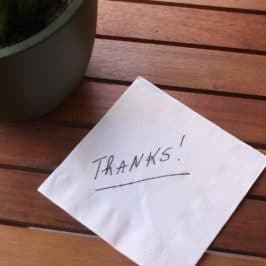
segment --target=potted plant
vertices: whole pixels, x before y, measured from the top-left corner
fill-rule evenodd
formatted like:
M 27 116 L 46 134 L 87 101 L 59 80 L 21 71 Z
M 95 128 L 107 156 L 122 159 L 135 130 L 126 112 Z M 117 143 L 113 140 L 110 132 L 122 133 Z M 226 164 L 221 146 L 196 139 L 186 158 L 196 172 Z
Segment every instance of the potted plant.
M 77 86 L 81 79 L 88 63 L 94 42 L 96 25 L 97 0 L 0 0 L 0 120 L 23 120 L 40 116 L 52 110 Z

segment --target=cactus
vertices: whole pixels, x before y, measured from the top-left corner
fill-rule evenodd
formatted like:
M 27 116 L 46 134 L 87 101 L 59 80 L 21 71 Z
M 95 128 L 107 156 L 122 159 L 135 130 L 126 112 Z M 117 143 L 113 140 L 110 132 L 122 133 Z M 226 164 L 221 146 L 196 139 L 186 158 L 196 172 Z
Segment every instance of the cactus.
M 0 0 L 0 46 L 12 44 L 22 40 L 41 30 L 43 28 L 50 22 L 54 19 L 53 15 L 54 16 L 59 14 L 51 14 L 51 10 L 55 11 L 56 8 L 65 7 L 69 4 L 70 0 Z

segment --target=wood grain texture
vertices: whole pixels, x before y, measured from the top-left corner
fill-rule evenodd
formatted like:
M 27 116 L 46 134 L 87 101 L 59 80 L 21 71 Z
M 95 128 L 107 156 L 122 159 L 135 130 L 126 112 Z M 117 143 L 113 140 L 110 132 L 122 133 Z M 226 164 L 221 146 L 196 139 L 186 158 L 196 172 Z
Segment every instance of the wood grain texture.
M 25 125 L 2 125 L 0 128 L 0 164 L 15 165 L 23 167 L 28 167 L 49 170 L 54 169 L 68 154 L 87 133 L 88 130 L 82 129 L 45 124 L 44 122 L 38 122 Z
M 61 229 L 69 231 L 88 232 L 88 230 L 62 210 L 37 191 L 38 188 L 47 177 L 48 174 L 35 173 L 13 170 L 0 169 L 0 221 L 10 222 L 13 224 L 19 224 L 27 226 L 34 226 Z
M 18 125 L 6 125 L 2 124 L 0 128 L 0 164 L 15 165 L 19 166 L 49 170 L 53 169 L 58 165 L 89 131 L 89 129 L 74 128 L 52 124 L 51 121 L 57 121 L 57 123 L 70 123 L 74 122 L 84 125 L 93 125 L 102 117 L 107 110 L 124 91 L 126 87 L 120 86 L 114 86 L 95 83 L 85 83 L 83 87 L 79 90 L 61 107 L 54 113 L 42 120 L 26 124 Z M 246 141 L 262 143 L 265 144 L 265 101 L 244 99 L 240 99 L 232 97 L 215 96 L 200 94 L 195 94 L 172 91 L 167 91 L 173 96 L 179 99 L 227 130 Z
M 172 90 L 163 90 L 168 94 L 187 105 L 199 113 L 239 138 L 247 142 L 253 143 L 257 143 L 262 145 L 266 144 L 266 138 L 265 134 L 266 128 L 266 101 L 246 99 L 242 98 L 219 96 L 184 92 Z M 127 86 L 90 82 L 83 82 L 79 89 L 61 106 L 47 118 L 53 120 L 72 124 L 87 125 L 93 125 L 102 117 L 127 88 Z
M 249 195 L 254 196 L 261 197 L 266 199 L 265 194 L 266 196 L 266 170 L 264 170 L 264 171 L 252 187 L 250 191 L 249 190 Z M 262 151 L 266 156 L 266 150 L 262 150 Z
M 18 228 L 19 227 L 0 226 L 0 232 L 1 242 L 0 246 L 1 266 L 31 266 L 36 265 L 41 266 L 45 266 L 49 265 L 54 266 L 82 266 L 86 265 L 105 266 L 115 265 L 118 266 L 132 266 L 136 265 L 102 240 L 96 237 L 88 237 L 81 235 L 73 235 L 62 233 L 39 230 Z M 200 266 L 237 266 L 266 266 L 266 259 L 257 257 L 241 256 L 219 253 L 212 253 L 206 252 L 198 264 Z
M 223 229 L 221 231 L 214 241 L 211 246 L 215 248 L 221 249 L 226 251 L 245 252 L 245 251 L 254 254 L 258 254 L 266 257 L 266 201 L 248 200 L 244 200 L 240 205 L 240 206 Z M 260 223 L 260 227 L 255 226 L 254 221 L 258 226 Z M 251 211 L 251 209 L 256 210 L 255 212 Z M 241 215 L 241 219 L 239 216 L 237 215 Z M 240 222 L 239 218 L 242 220 Z
M 266 51 L 266 16 L 249 14 L 189 8 L 138 3 L 101 0 L 99 3 L 99 13 L 97 30 L 97 34 L 110 36 L 143 39 L 147 40 L 182 43 L 183 44 L 193 44 L 255 50 Z
M 12 222 L 12 224 L 33 225 L 38 227 L 51 228 L 77 232 L 90 233 L 87 229 L 57 207 L 39 193 L 38 194 L 37 189 L 46 178 L 47 174 L 32 173 L 21 171 L 0 169 L 0 221 Z M 242 202 L 240 206 L 212 245 L 212 248 L 218 248 L 223 250 L 247 252 L 262 255 L 266 255 L 265 251 L 266 243 L 266 202 L 246 199 Z M 263 178 L 265 179 L 265 174 Z
M 110 246 L 98 238 L 51 232 L 4 226 L 0 226 L 0 234 L 1 242 L 0 246 L 1 266 L 63 266 L 108 266 L 112 265 L 123 266 L 136 265 L 130 261 Z
M 266 11 L 266 4 L 265 0 L 215 0 L 152 0 L 149 2 L 160 2 L 171 3 L 184 4 L 200 6 L 218 7 L 227 8 L 238 9 L 253 10 L 262 11 Z
M 166 85 L 174 87 L 186 87 L 196 89 L 202 89 L 212 91 L 227 92 L 266 96 L 266 57 L 261 55 L 255 55 L 200 49 L 143 43 L 100 39 L 96 40 L 92 58 L 87 70 L 87 76 L 97 78 L 132 82 L 139 75 L 144 77 L 156 84 Z
M 45 266 L 49 265 L 54 266 L 82 266 L 86 265 L 107 266 L 113 265 L 120 266 L 132 266 L 137 265 L 131 261 L 105 242 L 97 237 L 88 237 L 81 235 L 74 235 L 62 233 L 14 227 L 6 226 L 0 226 L 0 238 L 1 236 L 0 253 L 2 266 L 30 266 L 32 265 Z M 197 266 L 225 266 L 266 266 L 266 259 L 258 257 L 241 256 L 230 254 L 206 252 Z
M 232 254 L 207 252 L 204 255 L 197 265 L 198 266 L 265 266 L 266 262 L 266 259 L 264 258 L 253 257 L 237 255 Z
M 172 87 L 184 91 L 166 90 L 172 95 L 233 134 L 245 141 L 265 148 L 266 110 L 266 56 L 242 53 L 257 50 L 263 55 L 266 50 L 266 34 L 265 15 L 248 12 L 240 12 L 240 9 L 266 11 L 266 2 L 262 0 L 201 0 L 160 0 L 159 6 L 147 1 L 135 1 L 131 3 L 115 2 L 100 0 L 100 6 L 98 32 L 100 39 L 96 40 L 93 56 L 85 76 L 103 80 L 112 80 L 132 82 L 139 74 L 155 83 Z M 37 192 L 37 188 L 47 177 L 49 172 L 57 166 L 88 132 L 125 90 L 126 86 L 88 82 L 83 82 L 81 88 L 56 111 L 35 122 L 18 125 L 0 125 L 0 223 L 56 229 L 83 233 L 87 235 L 92 233 Z M 0 225 L 0 266 L 78 265 L 135 265 L 95 236 L 91 236 L 66 234 L 11 227 Z M 211 245 L 212 250 L 266 256 L 266 172 L 265 170 L 236 211 Z M 258 257 L 231 255 L 224 253 L 206 253 L 198 265 L 235 266 L 266 266 L 266 260 Z M 236 94 L 259 95 L 261 100 L 249 99 L 242 95 L 237 99 Z M 220 94 L 217 92 L 234 93 L 233 97 L 213 95 L 207 93 Z M 232 49 L 245 49 L 247 51 L 227 52 Z M 25 167 L 24 171 L 11 168 Z M 118 37 L 125 41 L 112 40 Z M 194 46 L 214 49 L 199 49 Z M 238 9 L 233 12 L 225 8 Z M 220 48 L 231 48 L 225 52 Z

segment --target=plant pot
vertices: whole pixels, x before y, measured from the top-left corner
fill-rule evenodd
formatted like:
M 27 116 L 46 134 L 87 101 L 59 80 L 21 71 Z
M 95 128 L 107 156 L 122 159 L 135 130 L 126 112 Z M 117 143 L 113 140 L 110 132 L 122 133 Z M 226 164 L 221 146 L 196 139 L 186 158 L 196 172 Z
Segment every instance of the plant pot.
M 92 50 L 95 37 L 97 10 L 97 0 L 74 0 L 69 6 L 55 21 L 42 31 L 20 43 L 1 49 L 0 50 L 0 120 L 24 120 L 40 116 L 54 109 L 67 96 L 68 96 L 79 83 L 86 69 Z

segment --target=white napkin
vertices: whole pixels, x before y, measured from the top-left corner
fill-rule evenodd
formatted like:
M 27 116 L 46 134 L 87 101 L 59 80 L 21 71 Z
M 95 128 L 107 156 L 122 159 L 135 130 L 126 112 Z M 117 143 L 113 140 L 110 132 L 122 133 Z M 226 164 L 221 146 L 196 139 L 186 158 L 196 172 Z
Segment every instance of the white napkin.
M 143 78 L 138 78 L 91 131 L 40 187 L 39 191 L 84 225 L 93 231 L 119 251 L 138 264 L 146 266 L 178 266 L 195 265 L 265 167 L 265 156 L 226 132 L 181 103 L 166 94 Z

